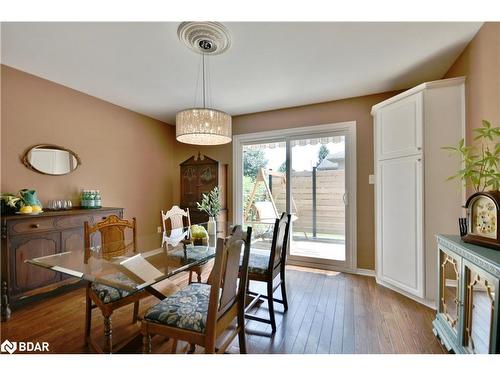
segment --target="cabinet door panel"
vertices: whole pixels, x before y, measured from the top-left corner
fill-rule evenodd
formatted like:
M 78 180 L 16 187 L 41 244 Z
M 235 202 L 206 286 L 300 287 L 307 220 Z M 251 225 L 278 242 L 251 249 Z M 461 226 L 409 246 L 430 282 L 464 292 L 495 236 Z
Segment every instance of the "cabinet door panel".
M 424 288 L 423 265 L 422 200 L 423 196 L 422 159 L 417 156 L 386 160 L 378 163 L 377 172 L 377 212 L 378 218 L 377 222 L 378 228 L 377 249 L 377 274 L 382 280 L 416 296 L 423 297 Z
M 469 351 L 475 354 L 484 354 L 497 352 L 495 346 L 498 327 L 496 325 L 499 323 L 494 321 L 495 312 L 498 308 L 498 295 L 499 281 L 491 275 L 472 264 L 466 261 L 465 264 L 465 321 L 464 344 Z
M 25 263 L 25 260 L 55 254 L 59 252 L 60 248 L 60 232 L 34 236 L 28 236 L 13 239 L 11 243 L 13 256 L 11 266 L 13 271 L 11 275 L 11 284 L 15 292 L 22 292 L 51 284 L 60 280 L 60 275 L 53 271 L 48 270 Z
M 439 251 L 439 290 L 438 313 L 443 315 L 444 319 L 455 334 L 455 340 L 457 340 L 459 330 L 461 326 L 461 297 L 460 293 L 461 273 L 461 258 L 444 249 L 440 248 Z
M 417 154 L 422 152 L 423 123 L 422 100 L 422 92 L 401 100 L 379 110 L 376 115 L 377 139 L 377 157 L 379 160 Z

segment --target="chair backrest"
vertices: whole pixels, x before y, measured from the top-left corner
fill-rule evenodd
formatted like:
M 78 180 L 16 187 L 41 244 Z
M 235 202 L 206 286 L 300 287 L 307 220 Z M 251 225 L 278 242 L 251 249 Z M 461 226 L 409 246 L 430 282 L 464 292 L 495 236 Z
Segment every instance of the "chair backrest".
M 163 210 L 161 211 L 163 231 L 166 232 L 167 230 L 167 224 L 166 226 L 167 221 L 170 221 L 170 230 L 178 229 L 182 229 L 185 227 L 184 218 L 185 216 L 187 220 L 187 224 L 188 228 L 191 225 L 190 220 L 189 207 L 185 210 L 181 209 L 179 206 L 175 205 L 165 213 Z
M 181 209 L 178 205 L 174 205 L 170 210 L 165 213 L 162 209 L 161 213 L 163 230 L 162 247 L 165 243 L 169 243 L 175 246 L 183 239 L 186 237 L 190 238 L 190 230 L 191 224 L 190 220 L 189 207 L 185 210 Z M 170 228 L 167 227 L 167 221 L 170 221 Z M 167 236 L 167 230 L 170 229 L 170 236 Z M 184 231 L 186 224 L 188 229 L 185 233 Z M 184 218 L 186 218 L 186 223 L 184 219 Z
M 216 256 L 212 274 L 210 278 L 211 291 L 207 321 L 207 330 L 210 325 L 214 326 L 217 320 L 236 303 L 244 304 L 246 289 L 248 281 L 248 266 L 250 251 L 251 226 L 244 232 L 240 226 L 236 226 L 233 230 L 231 236 L 225 239 L 218 238 L 216 249 Z M 241 251 L 243 245 L 244 247 L 243 258 L 241 267 L 240 269 Z
M 131 246 L 134 253 L 137 247 L 136 238 L 136 219 L 134 218 L 130 221 L 122 219 L 115 215 L 111 215 L 92 226 L 86 221 L 84 225 L 85 262 L 87 262 L 91 254 L 91 238 L 93 233 L 99 232 L 101 241 L 100 246 L 101 256 L 106 259 L 122 255 L 126 253 Z M 128 244 L 125 243 L 125 230 L 129 228 L 132 232 L 132 241 Z
M 285 266 L 290 224 L 291 222 L 291 214 L 282 213 L 281 217 L 278 219 L 276 219 L 273 234 L 273 238 L 271 248 L 271 252 L 269 261 L 268 270 L 272 270 L 280 265 L 283 267 Z

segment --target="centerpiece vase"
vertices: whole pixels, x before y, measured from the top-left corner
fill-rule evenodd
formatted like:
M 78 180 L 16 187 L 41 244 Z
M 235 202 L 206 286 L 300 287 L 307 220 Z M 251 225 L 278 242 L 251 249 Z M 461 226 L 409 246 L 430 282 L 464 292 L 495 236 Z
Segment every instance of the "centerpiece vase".
M 216 217 L 210 216 L 207 225 L 207 230 L 209 238 L 209 246 L 211 247 L 215 247 L 216 245 L 217 235 L 217 231 L 216 226 L 217 226 L 215 218 Z

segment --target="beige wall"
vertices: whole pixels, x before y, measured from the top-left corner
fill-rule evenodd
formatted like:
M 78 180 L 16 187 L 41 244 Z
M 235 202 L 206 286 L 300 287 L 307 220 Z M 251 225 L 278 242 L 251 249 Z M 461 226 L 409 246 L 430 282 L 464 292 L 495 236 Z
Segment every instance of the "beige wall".
M 156 227 L 160 224 L 159 209 L 172 206 L 172 160 L 174 140 L 172 128 L 161 122 L 57 84 L 2 65 L 1 70 L 1 133 L 1 192 L 16 192 L 23 187 L 36 189 L 43 204 L 52 199 L 72 199 L 74 204 L 78 203 L 79 190 L 83 188 L 100 189 L 103 196 L 103 205 L 125 207 L 125 217 L 137 217 L 139 233 L 156 233 Z M 72 149 L 79 154 L 83 164 L 74 172 L 64 176 L 48 176 L 36 173 L 23 166 L 20 159 L 27 147 L 41 143 L 52 143 Z
M 455 62 L 446 74 L 444 78 L 462 76 L 466 76 L 466 110 L 467 142 L 471 142 L 473 138 L 472 129 L 481 126 L 481 120 L 486 119 L 490 121 L 496 126 L 500 126 L 500 22 L 485 23 L 467 47 Z

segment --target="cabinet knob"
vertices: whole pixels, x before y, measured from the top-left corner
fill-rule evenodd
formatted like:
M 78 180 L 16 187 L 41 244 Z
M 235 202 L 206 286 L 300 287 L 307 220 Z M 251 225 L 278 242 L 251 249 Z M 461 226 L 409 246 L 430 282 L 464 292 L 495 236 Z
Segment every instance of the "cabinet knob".
M 104 216 L 103 215 L 102 220 L 104 220 L 108 217 Z
M 31 227 L 34 228 L 38 228 L 41 226 L 38 224 L 32 224 Z
M 422 147 L 417 147 L 417 150 L 422 150 Z

